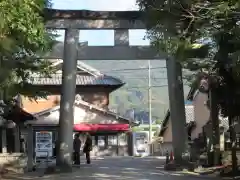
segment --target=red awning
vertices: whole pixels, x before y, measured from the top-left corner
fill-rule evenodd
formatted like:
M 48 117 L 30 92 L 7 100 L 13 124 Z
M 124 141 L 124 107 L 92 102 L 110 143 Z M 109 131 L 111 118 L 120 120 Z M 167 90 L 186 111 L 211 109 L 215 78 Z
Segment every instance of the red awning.
M 74 131 L 128 131 L 129 129 L 129 124 L 75 124 L 74 127 Z

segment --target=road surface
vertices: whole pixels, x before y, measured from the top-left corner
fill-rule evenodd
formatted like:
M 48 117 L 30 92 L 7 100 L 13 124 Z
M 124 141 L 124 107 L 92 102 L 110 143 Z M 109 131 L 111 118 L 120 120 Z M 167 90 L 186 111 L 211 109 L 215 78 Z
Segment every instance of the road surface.
M 29 175 L 11 177 L 6 178 L 6 180 L 16 179 L 19 180 L 28 179 L 28 180 L 32 179 L 37 180 L 43 179 L 48 180 L 104 180 L 188 180 L 203 179 L 207 179 L 204 177 L 199 177 L 187 176 L 180 173 L 174 172 L 164 171 L 163 167 L 164 165 L 164 160 L 153 157 L 138 158 L 126 157 L 108 157 L 105 158 L 93 160 L 91 165 L 84 164 L 83 159 L 81 160 L 83 164 L 82 164 L 80 168 L 75 167 L 72 173 L 68 173 L 64 174 L 62 173 L 50 175 L 45 175 L 42 177 L 38 177 L 37 173 Z M 209 179 L 216 179 L 214 178 L 206 178 Z

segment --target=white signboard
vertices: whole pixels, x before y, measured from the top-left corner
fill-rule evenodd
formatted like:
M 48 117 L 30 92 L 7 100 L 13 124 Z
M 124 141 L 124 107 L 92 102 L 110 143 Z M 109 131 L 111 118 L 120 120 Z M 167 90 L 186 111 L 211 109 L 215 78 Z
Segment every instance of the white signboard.
M 149 151 L 148 138 L 148 132 L 134 132 L 133 135 L 133 139 L 134 151 L 134 155 L 139 155 L 144 156 L 149 155 Z
M 35 149 L 36 157 L 52 157 L 53 155 L 53 151 L 52 132 L 47 131 L 44 131 L 40 132 L 36 132 L 36 144 Z

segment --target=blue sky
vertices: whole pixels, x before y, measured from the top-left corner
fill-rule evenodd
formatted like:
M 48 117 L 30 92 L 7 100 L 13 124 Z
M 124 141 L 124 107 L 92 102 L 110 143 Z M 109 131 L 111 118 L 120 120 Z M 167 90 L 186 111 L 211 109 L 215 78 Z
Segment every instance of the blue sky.
M 136 4 L 136 0 L 53 0 L 53 8 L 58 9 L 69 9 L 80 10 L 82 9 L 91 10 L 122 11 L 133 10 L 137 10 L 138 8 Z M 92 46 L 97 45 L 102 46 L 113 45 L 114 41 L 113 32 L 112 30 L 84 30 L 80 31 L 80 41 L 88 41 L 88 45 Z M 149 41 L 147 40 L 143 40 L 146 31 L 144 30 L 131 30 L 129 31 L 130 45 L 149 45 Z M 64 37 L 64 31 L 59 29 L 58 34 L 62 35 L 57 39 L 63 41 Z

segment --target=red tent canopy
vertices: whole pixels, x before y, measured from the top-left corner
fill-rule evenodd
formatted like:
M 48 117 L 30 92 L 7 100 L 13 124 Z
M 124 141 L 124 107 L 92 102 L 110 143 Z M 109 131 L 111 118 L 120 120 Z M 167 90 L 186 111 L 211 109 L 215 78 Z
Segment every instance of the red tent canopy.
M 74 131 L 128 131 L 129 129 L 129 124 L 75 124 L 74 127 Z

